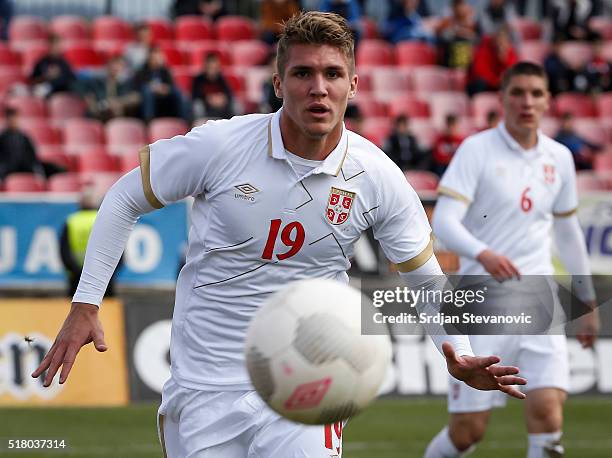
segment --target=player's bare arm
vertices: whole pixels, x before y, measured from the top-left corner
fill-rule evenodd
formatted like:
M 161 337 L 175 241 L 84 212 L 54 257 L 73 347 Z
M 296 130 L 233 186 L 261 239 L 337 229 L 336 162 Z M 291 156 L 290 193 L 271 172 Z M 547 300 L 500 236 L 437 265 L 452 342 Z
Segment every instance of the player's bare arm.
M 78 303 L 73 303 L 70 311 L 51 348 L 37 369 L 32 373 L 32 377 L 37 378 L 48 370 L 44 380 L 44 386 L 48 388 L 61 365 L 62 369 L 60 375 L 59 383 L 62 384 L 66 381 L 74 363 L 77 355 L 81 348 L 92 341 L 97 351 L 104 352 L 108 348 L 104 340 L 104 332 L 98 316 L 98 307 L 92 304 Z
M 583 348 L 592 348 L 596 342 L 600 329 L 600 323 L 599 312 L 595 300 L 587 304 L 593 311 L 582 316 L 578 320 L 578 326 L 576 336 L 577 340 L 579 341 Z
M 520 279 L 520 272 L 512 262 L 508 258 L 489 249 L 485 249 L 476 258 L 482 265 L 488 273 L 492 275 L 495 279 L 501 282 L 506 280 L 510 280 L 514 278 Z

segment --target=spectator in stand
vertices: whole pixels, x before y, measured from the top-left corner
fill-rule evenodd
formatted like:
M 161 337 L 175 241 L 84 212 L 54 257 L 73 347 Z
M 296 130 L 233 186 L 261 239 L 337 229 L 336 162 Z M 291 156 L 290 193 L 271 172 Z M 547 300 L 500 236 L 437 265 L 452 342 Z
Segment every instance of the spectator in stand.
M 486 124 L 485 129 L 491 129 L 497 127 L 497 126 L 501 119 L 501 117 L 500 113 L 496 110 L 491 110 L 487 112 L 486 117 Z
M 481 35 L 494 35 L 501 27 L 506 28 L 516 16 L 516 12 L 511 2 L 507 0 L 490 0 L 488 5 L 485 7 L 480 9 L 480 13 L 477 20 L 479 31 Z
M 179 89 L 175 85 L 171 74 L 165 66 L 165 58 L 163 53 L 159 47 L 155 46 L 150 49 L 146 63 L 134 76 L 132 82 L 134 88 L 140 88 L 141 96 L 142 117 L 147 123 L 156 117 L 167 116 L 181 117 L 187 119 L 188 117 L 186 112 L 185 103 Z
M 55 93 L 72 90 L 76 79 L 73 71 L 69 64 L 62 55 L 60 44 L 60 38 L 53 34 L 49 39 L 49 49 L 47 53 L 38 60 L 34 66 L 30 79 L 33 86 L 33 93 L 41 97 L 46 97 Z
M 212 52 L 207 54 L 204 60 L 202 71 L 193 79 L 192 86 L 192 99 L 194 107 L 194 115 L 197 117 L 220 118 L 230 118 L 233 114 L 233 97 L 232 90 L 223 76 L 221 70 L 221 64 L 219 56 L 216 53 Z
M 150 49 L 153 44 L 152 37 L 152 32 L 147 24 L 142 23 L 137 25 L 135 28 L 135 32 L 136 40 L 127 45 L 124 51 L 123 56 L 127 64 L 132 71 L 135 71 L 140 68 L 145 64 Z
M 451 68 L 461 68 L 466 69 L 470 64 L 472 56 L 473 48 L 478 38 L 477 25 L 471 5 L 465 0 L 452 0 L 452 14 L 441 19 L 435 29 L 439 48 L 442 52 L 442 64 Z
M 8 32 L 9 28 L 14 12 L 14 4 L 13 0 L 0 0 L 0 39 L 6 41 L 8 38 Z
M 403 0 L 401 9 L 391 13 L 384 27 L 384 35 L 386 39 L 395 44 L 404 40 L 420 40 L 429 42 L 433 42 L 433 37 L 429 31 L 424 27 L 421 15 L 417 11 L 419 0 Z
M 519 60 L 511 42 L 508 27 L 500 27 L 493 36 L 484 36 L 474 54 L 473 61 L 468 71 L 468 79 L 467 90 L 469 95 L 471 96 L 480 92 L 499 90 L 503 73 Z
M 84 83 L 85 88 L 83 92 L 83 97 L 87 105 L 89 115 L 102 121 L 106 121 L 114 117 L 129 116 L 137 116 L 140 106 L 140 95 L 133 85 L 128 71 L 123 58 L 119 56 L 115 56 L 108 61 L 106 68 L 106 76 L 94 78 Z
M 573 115 L 567 112 L 562 115 L 562 122 L 559 130 L 554 139 L 558 142 L 564 145 L 571 151 L 574 161 L 577 170 L 589 170 L 593 168 L 593 155 L 602 149 L 602 145 L 595 144 L 577 134 L 573 125 Z
M 408 116 L 400 115 L 394 119 L 394 127 L 390 135 L 385 142 L 383 148 L 385 152 L 401 170 L 417 169 L 425 169 L 429 168 L 429 157 L 428 151 L 421 146 L 411 130 Z
M 282 23 L 300 11 L 300 6 L 298 1 L 294 0 L 261 0 L 260 9 L 260 20 L 261 36 L 262 40 L 269 44 L 273 44 L 277 42 L 278 38 L 278 34 L 282 28 Z
M 553 39 L 566 40 L 592 40 L 597 38 L 598 34 L 589 27 L 589 22 L 593 12 L 593 3 L 589 0 L 553 0 L 552 13 Z
M 262 99 L 260 103 L 260 111 L 264 113 L 277 112 L 282 106 L 282 99 L 277 97 L 273 87 L 272 75 L 277 72 L 276 59 L 276 54 L 271 52 L 268 59 L 269 77 L 262 85 Z
M 175 18 L 179 16 L 188 15 L 200 15 L 213 21 L 226 14 L 224 3 L 222 0 L 175 0 L 172 10 L 172 14 Z
M 321 0 L 319 11 L 335 13 L 345 18 L 349 24 L 350 27 L 353 32 L 355 43 L 356 46 L 361 36 L 361 24 L 362 10 L 358 0 Z
M 456 151 L 464 139 L 464 136 L 460 135 L 459 130 L 459 117 L 455 114 L 448 114 L 445 119 L 445 127 L 442 133 L 439 135 L 434 143 L 432 158 L 433 162 L 432 167 L 432 171 L 440 176 L 444 173 Z
M 546 57 L 543 64 L 549 83 L 549 91 L 554 96 L 560 93 L 569 91 L 573 88 L 574 72 L 566 62 L 562 58 L 560 54 L 560 49 L 563 42 L 558 38 L 553 41 L 550 53 Z
M 12 173 L 33 173 L 45 177 L 45 169 L 43 165 L 36 156 L 36 152 L 33 144 L 29 137 L 19 129 L 18 122 L 18 114 L 16 108 L 9 107 L 4 110 L 6 127 L 0 134 L 0 180 L 3 180 L 8 175 Z
M 599 39 L 595 39 L 592 44 L 593 52 L 591 60 L 586 64 L 580 75 L 584 77 L 586 85 L 586 92 L 596 95 L 603 92 L 612 91 L 612 79 L 611 70 L 612 64 L 607 60 L 603 54 L 603 42 Z

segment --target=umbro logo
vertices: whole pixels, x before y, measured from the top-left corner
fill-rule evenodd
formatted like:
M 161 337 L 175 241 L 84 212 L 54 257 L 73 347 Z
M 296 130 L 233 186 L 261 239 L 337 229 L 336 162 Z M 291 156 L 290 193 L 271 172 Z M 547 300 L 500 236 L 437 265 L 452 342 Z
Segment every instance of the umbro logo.
M 240 191 L 240 193 L 235 193 L 234 198 L 248 201 L 253 202 L 255 201 L 255 197 L 250 194 L 258 193 L 260 191 L 256 187 L 250 184 L 246 183 L 239 185 L 235 186 L 236 189 Z

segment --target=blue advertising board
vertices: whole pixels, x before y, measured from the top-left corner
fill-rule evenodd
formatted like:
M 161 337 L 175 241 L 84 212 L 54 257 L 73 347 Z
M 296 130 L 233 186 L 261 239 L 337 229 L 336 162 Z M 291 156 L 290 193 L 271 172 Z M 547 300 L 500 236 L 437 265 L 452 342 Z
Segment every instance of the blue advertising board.
M 67 216 L 78 209 L 77 200 L 48 196 L 43 197 L 0 200 L 0 288 L 37 287 L 64 287 L 65 277 L 59 251 L 59 236 Z M 119 283 L 137 286 L 145 285 L 168 286 L 175 282 L 187 238 L 187 202 L 181 202 L 142 216 L 129 238 L 123 260 L 117 279 Z

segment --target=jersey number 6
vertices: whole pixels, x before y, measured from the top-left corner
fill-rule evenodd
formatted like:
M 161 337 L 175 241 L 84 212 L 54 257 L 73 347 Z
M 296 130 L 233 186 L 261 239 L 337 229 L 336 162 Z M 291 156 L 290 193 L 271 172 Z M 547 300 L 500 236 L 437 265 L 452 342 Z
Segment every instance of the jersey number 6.
M 530 197 L 526 194 L 530 191 L 530 187 L 528 187 L 522 192 L 521 197 L 521 201 L 520 203 L 522 211 L 527 212 L 531 210 L 533 203 Z
M 297 254 L 303 245 L 305 238 L 305 231 L 301 223 L 295 221 L 287 224 L 281 231 L 281 240 L 283 244 L 290 248 L 288 251 L 277 255 L 278 260 L 284 260 Z M 268 260 L 272 259 L 275 244 L 282 222 L 280 219 L 271 220 L 270 228 L 267 241 L 261 257 Z

